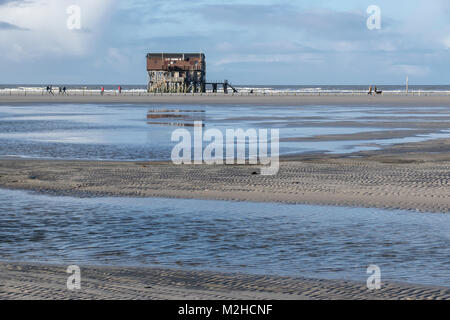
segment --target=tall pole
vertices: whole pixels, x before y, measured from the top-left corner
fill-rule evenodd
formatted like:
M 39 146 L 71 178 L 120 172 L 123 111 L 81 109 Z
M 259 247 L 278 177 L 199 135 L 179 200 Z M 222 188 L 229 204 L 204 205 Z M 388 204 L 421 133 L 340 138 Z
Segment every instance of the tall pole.
M 409 79 L 407 75 L 406 80 L 406 94 L 408 94 L 409 88 Z

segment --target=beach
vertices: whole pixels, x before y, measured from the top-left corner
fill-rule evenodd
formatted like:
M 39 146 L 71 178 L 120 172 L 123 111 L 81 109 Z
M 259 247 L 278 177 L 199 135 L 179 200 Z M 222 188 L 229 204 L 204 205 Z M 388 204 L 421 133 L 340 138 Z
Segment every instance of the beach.
M 101 103 L 119 103 L 142 104 L 194 104 L 198 105 L 213 104 L 246 104 L 291 106 L 314 105 L 381 105 L 385 104 L 402 106 L 415 105 L 448 105 L 450 102 L 450 95 L 428 95 L 424 94 L 420 96 L 416 95 L 384 95 L 380 96 L 358 95 L 344 94 L 346 95 L 337 95 L 333 94 L 321 95 L 317 94 L 311 95 L 265 95 L 233 94 L 224 95 L 222 94 L 168 94 L 146 94 L 124 95 L 106 95 L 102 96 L 98 94 L 94 95 L 25 95 L 0 95 L 0 103 Z
M 132 300 L 288 300 L 443 300 L 450 299 L 450 288 L 385 282 L 380 290 L 368 290 L 365 284 L 342 280 L 328 280 L 267 276 L 188 271 L 169 269 L 117 267 L 81 267 L 81 290 L 69 291 L 66 286 L 67 278 L 66 267 L 52 265 L 13 263 L 0 263 L 0 299 L 29 300 Z
M 281 162 L 279 174 L 272 176 L 263 176 L 259 175 L 260 165 L 176 165 L 169 162 L 136 162 L 37 160 L 9 159 L 0 160 L 0 187 L 35 191 L 49 194 L 96 197 L 107 196 L 189 198 L 204 199 L 269 202 L 294 203 L 399 209 L 434 212 L 450 212 L 450 196 L 448 192 L 448 176 L 450 169 L 450 139 L 421 143 L 401 145 L 379 152 L 369 152 L 354 154 L 350 157 L 340 156 L 313 155 L 288 157 Z M 433 150 L 431 154 L 424 153 L 423 150 Z
M 260 203 L 324 205 L 360 208 L 373 208 L 431 213 L 450 213 L 449 177 L 450 167 L 450 138 L 437 138 L 422 141 L 398 143 L 383 146 L 376 150 L 366 150 L 344 153 L 314 152 L 281 156 L 279 173 L 274 176 L 261 176 L 259 165 L 176 165 L 169 161 L 146 161 L 29 159 L 9 156 L 0 159 L 0 189 L 24 190 L 39 194 L 80 198 L 118 197 L 135 198 L 165 198 L 219 200 Z M 442 287 L 392 282 L 383 283 L 382 290 L 370 291 L 362 281 L 334 280 L 198 271 L 183 269 L 107 266 L 82 266 L 83 282 L 81 292 L 68 291 L 65 286 L 67 276 L 64 265 L 0 262 L 0 299 L 273 299 L 450 299 L 450 290 L 447 283 Z M 450 96 L 381 96 L 377 97 L 355 96 L 229 96 L 53 96 L 0 96 L 0 104 L 14 106 L 55 103 L 86 104 L 152 104 L 189 105 L 228 104 L 289 106 L 354 105 L 403 107 L 404 113 L 408 116 L 407 106 L 449 106 Z M 388 131 L 392 128 L 402 128 L 403 124 L 386 121 L 382 126 L 385 132 L 360 132 L 287 138 L 299 142 L 345 141 L 349 140 L 384 139 L 390 136 L 402 138 L 405 131 Z M 426 133 L 448 127 L 445 122 L 431 120 L 417 123 L 413 121 L 407 124 L 419 133 Z M 343 119 L 341 126 L 347 125 Z
M 281 314 L 302 314 L 311 303 L 315 314 L 331 310 L 308 300 L 450 300 L 450 1 L 404 3 L 349 1 L 247 1 L 110 1 L 0 0 L 1 51 L 0 71 L 0 300 L 115 300 L 144 300 L 148 315 L 161 313 L 184 319 L 244 316 L 290 318 Z

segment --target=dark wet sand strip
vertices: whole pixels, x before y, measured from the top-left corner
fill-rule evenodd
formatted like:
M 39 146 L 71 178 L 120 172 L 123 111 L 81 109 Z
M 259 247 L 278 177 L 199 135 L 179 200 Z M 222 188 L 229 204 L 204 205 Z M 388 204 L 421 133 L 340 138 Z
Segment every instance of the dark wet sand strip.
M 432 212 L 450 212 L 450 195 L 449 191 L 450 171 L 450 138 L 430 141 L 393 146 L 377 152 L 362 152 L 346 156 L 317 154 L 287 157 L 280 164 L 279 174 L 272 176 L 259 176 L 259 167 L 252 165 L 175 165 L 170 162 L 130 162 L 31 160 L 16 159 L 0 160 L 0 188 L 31 190 L 49 194 L 80 196 L 112 196 L 186 198 L 311 204 L 414 210 Z
M 0 263 L 0 299 L 18 300 L 23 299 L 63 300 L 68 299 L 134 299 L 157 300 L 211 300 L 240 299 L 261 300 L 265 299 L 282 300 L 294 299 L 298 300 L 339 299 L 367 299 L 374 300 L 378 299 L 393 300 L 404 299 L 443 300 L 450 299 L 450 288 L 414 285 L 389 282 L 382 282 L 380 290 L 368 290 L 365 283 L 340 280 L 326 280 L 256 275 L 232 274 L 166 269 L 119 267 L 81 267 L 81 291 L 68 291 L 66 284 L 69 275 L 66 271 L 67 266 L 57 266 L 16 263 Z
M 434 96 L 391 96 L 387 95 L 381 96 L 377 96 L 357 95 L 353 96 L 347 95 L 326 95 L 304 96 L 300 95 L 296 96 L 248 95 L 203 95 L 175 94 L 173 95 L 151 95 L 131 96 L 127 95 L 117 96 L 113 95 L 97 96 L 35 95 L 21 96 L 10 96 L 6 95 L 0 96 L 0 103 L 12 104 L 29 103 L 131 103 L 135 104 L 139 103 L 146 104 L 195 104 L 199 105 L 210 104 L 242 104 L 265 105 L 290 105 L 294 106 L 299 105 L 375 105 L 382 104 L 387 105 L 410 106 L 423 105 L 421 106 L 441 105 L 446 106 L 450 105 L 450 95 Z

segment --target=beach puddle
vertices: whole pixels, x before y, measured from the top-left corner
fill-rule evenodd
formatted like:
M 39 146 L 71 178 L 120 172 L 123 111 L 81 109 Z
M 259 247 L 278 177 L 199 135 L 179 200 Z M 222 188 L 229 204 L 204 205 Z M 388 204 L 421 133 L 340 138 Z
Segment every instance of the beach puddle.
M 148 198 L 78 198 L 40 195 L 21 191 L 0 190 L 0 260 L 82 265 L 151 266 L 259 274 L 265 274 L 366 281 L 366 268 L 372 264 L 380 266 L 382 279 L 430 285 L 450 286 L 450 215 L 359 208 L 220 201 Z
M 323 152 L 340 154 L 379 149 L 396 143 L 417 142 L 449 137 L 448 124 L 450 117 L 448 107 L 418 107 L 412 108 L 385 106 L 302 106 L 295 107 L 232 105 L 181 106 L 177 105 L 108 105 L 86 104 L 81 105 L 69 104 L 39 104 L 23 106 L 2 106 L 0 116 L 0 156 L 15 156 L 29 158 L 135 161 L 170 160 L 172 149 L 176 143 L 171 141 L 171 134 L 178 126 L 190 131 L 194 130 L 194 124 L 201 120 L 201 126 L 207 129 L 217 129 L 224 133 L 227 129 L 280 129 L 280 155 Z M 315 141 L 300 141 L 313 138 Z M 400 138 L 398 131 L 403 132 Z

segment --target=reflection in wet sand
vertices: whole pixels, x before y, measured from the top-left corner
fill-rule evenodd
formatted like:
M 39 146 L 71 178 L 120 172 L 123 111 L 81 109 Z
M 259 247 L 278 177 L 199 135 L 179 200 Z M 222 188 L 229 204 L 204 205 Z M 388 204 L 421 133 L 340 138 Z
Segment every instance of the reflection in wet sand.
M 148 110 L 147 119 L 151 119 L 168 120 L 175 119 L 178 121 L 147 121 L 147 124 L 152 125 L 174 126 L 181 127 L 204 127 L 205 115 L 204 116 L 205 110 L 195 110 L 157 109 Z M 200 122 L 202 123 L 195 123 Z
M 449 127 L 450 115 L 448 107 L 436 106 L 420 107 L 380 106 L 288 106 L 212 105 L 195 106 L 191 105 L 106 105 L 90 104 L 86 105 L 56 104 L 49 105 L 3 106 L 0 115 L 0 155 L 4 157 L 12 156 L 42 158 L 104 160 L 169 160 L 175 143 L 170 140 L 173 129 L 180 127 L 192 130 L 196 121 L 202 121 L 202 126 L 219 130 L 223 132 L 228 129 L 280 129 L 280 154 L 284 155 L 322 152 L 334 154 L 340 154 L 380 149 L 396 143 L 418 142 L 450 137 Z
M 172 126 L 183 127 L 205 127 L 205 124 L 203 123 L 193 123 L 195 122 L 190 123 L 186 123 L 168 122 L 147 122 L 147 124 L 152 125 Z

